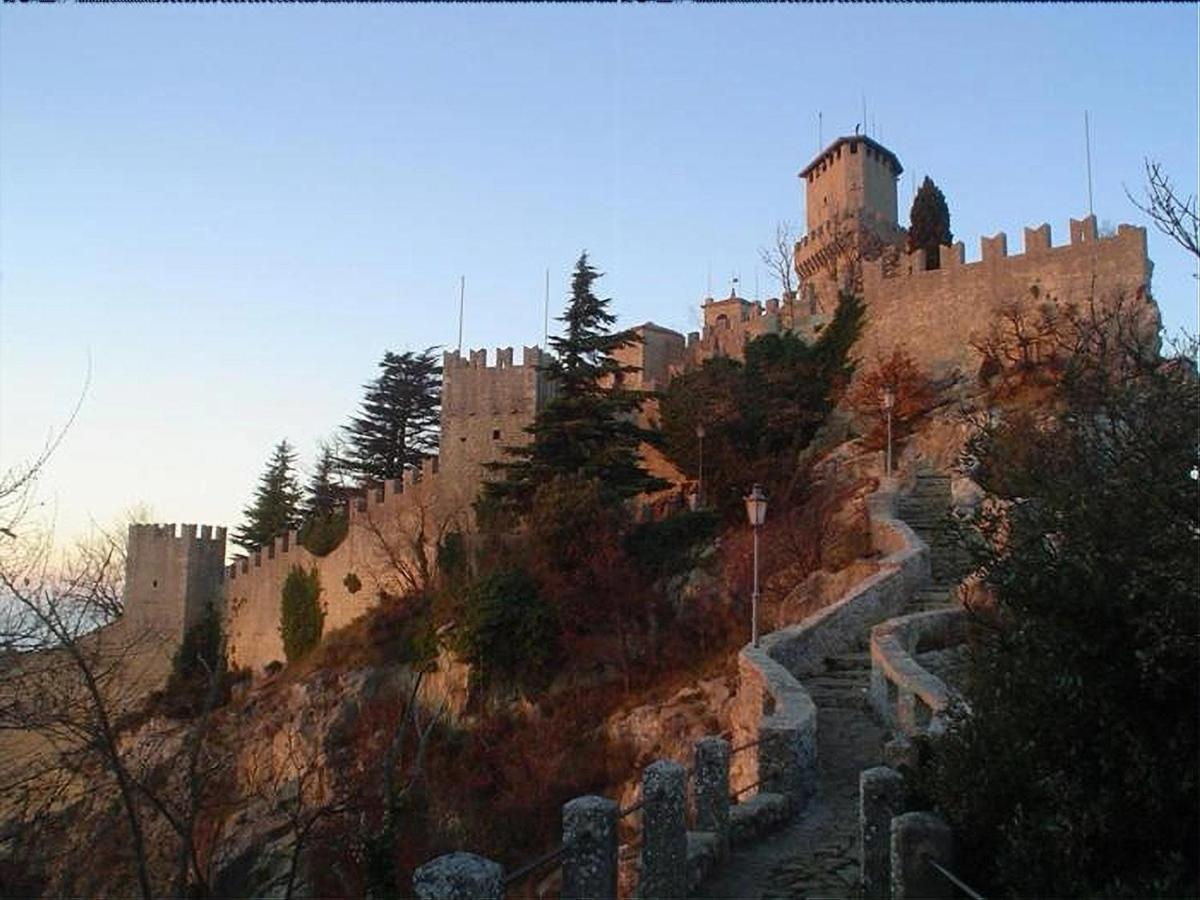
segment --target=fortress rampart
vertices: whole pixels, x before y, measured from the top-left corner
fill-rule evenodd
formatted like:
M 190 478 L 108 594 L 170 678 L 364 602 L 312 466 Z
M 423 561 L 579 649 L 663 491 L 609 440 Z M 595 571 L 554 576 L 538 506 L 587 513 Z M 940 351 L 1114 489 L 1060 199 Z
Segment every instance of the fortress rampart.
M 279 536 L 271 543 L 224 569 L 223 586 L 227 607 L 227 630 L 230 664 L 259 670 L 269 662 L 285 660 L 280 632 L 280 606 L 283 584 L 293 567 L 318 569 L 322 591 L 319 599 L 325 610 L 325 633 L 346 625 L 381 601 L 381 593 L 398 596 L 422 585 L 427 568 L 434 565 L 438 540 L 448 531 L 466 526 L 471 509 L 440 473 L 437 458 L 426 459 L 422 469 L 371 488 L 350 503 L 347 537 L 331 553 L 319 558 L 300 545 L 296 531 Z
M 926 271 L 923 250 L 910 254 L 897 272 L 887 276 L 880 261 L 863 261 L 862 281 L 867 318 L 857 349 L 866 359 L 900 345 L 936 375 L 957 368 L 974 375 L 983 359 L 970 343 L 985 336 L 1004 307 L 1027 300 L 1035 286 L 1042 301 L 1051 300 L 1061 306 L 1086 303 L 1090 298 L 1104 304 L 1120 293 L 1130 298 L 1149 285 L 1152 267 L 1147 255 L 1145 228 L 1122 224 L 1112 237 L 1098 237 L 1095 216 L 1070 221 L 1070 244 L 1052 247 L 1050 225 L 1024 229 L 1024 254 L 1008 255 L 1006 234 L 981 238 L 981 259 L 967 263 L 962 242 L 940 249 L 940 268 Z

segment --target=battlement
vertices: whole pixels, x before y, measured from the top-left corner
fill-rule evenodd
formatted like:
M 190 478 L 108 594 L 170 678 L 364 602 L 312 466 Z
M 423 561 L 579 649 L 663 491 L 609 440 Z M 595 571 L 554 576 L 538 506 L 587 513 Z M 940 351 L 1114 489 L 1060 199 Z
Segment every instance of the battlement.
M 130 542 L 152 539 L 159 540 L 188 541 L 225 544 L 227 531 L 225 527 L 204 525 L 170 523 L 172 524 L 130 524 L 128 533 Z
M 349 528 L 353 529 L 386 516 L 398 513 L 410 505 L 429 502 L 431 493 L 439 489 L 436 480 L 439 470 L 439 457 L 427 457 L 419 469 L 406 470 L 401 477 L 368 487 L 361 495 L 351 498 L 347 503 Z M 294 564 L 308 565 L 314 557 L 301 545 L 298 531 L 292 530 L 275 537 L 273 541 L 239 558 L 225 568 L 224 581 L 229 582 L 256 569 L 281 565 L 288 567 Z M 419 492 L 421 500 L 414 499 Z
M 443 354 L 443 370 L 482 369 L 503 369 L 529 367 L 542 365 L 544 353 L 539 346 L 523 347 L 522 360 L 520 364 L 514 364 L 514 352 L 512 347 L 496 348 L 493 353 L 494 363 L 490 367 L 487 361 L 489 352 L 485 349 L 472 349 L 465 357 L 457 351 L 448 351 Z
M 1053 247 L 1050 224 L 1024 228 L 1024 253 L 1009 255 L 1007 235 L 1003 232 L 980 238 L 980 255 L 978 260 L 966 262 L 963 242 L 939 247 L 940 268 L 932 270 L 925 269 L 925 251 L 918 250 L 906 255 L 901 266 L 885 272 L 882 260 L 863 261 L 864 288 L 869 295 L 874 287 L 883 288 L 882 282 L 913 278 L 931 281 L 955 277 L 962 274 L 989 271 L 1001 266 L 1019 266 L 1030 261 L 1043 265 L 1059 264 L 1066 256 L 1083 254 L 1090 258 L 1098 252 L 1109 250 L 1128 250 L 1145 254 L 1146 233 L 1143 227 L 1122 224 L 1113 236 L 1099 237 L 1095 215 L 1069 221 L 1069 243 Z

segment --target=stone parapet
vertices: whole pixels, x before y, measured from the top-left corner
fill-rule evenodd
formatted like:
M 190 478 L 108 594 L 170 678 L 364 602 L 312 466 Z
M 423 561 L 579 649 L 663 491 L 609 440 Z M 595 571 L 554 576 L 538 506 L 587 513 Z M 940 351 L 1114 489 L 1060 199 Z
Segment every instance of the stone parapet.
M 939 733 L 945 726 L 945 716 L 952 704 L 965 702 L 937 676 L 923 668 L 915 659 L 916 653 L 959 645 L 966 639 L 967 611 L 952 607 L 898 617 L 876 626 L 871 631 L 870 648 L 872 667 L 870 697 L 873 708 L 888 725 L 910 735 L 926 732 Z

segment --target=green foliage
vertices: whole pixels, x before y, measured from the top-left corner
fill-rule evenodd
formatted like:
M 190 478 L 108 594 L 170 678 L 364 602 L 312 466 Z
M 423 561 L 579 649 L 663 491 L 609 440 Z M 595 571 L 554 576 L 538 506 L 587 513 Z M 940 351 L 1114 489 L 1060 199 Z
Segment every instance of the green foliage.
M 559 627 L 553 607 L 545 601 L 533 579 L 520 570 L 506 569 L 484 576 L 471 585 L 466 594 L 462 619 L 456 632 L 457 649 L 476 669 L 475 675 L 484 683 L 496 683 L 524 688 L 536 688 L 548 682 L 560 660 Z
M 438 546 L 437 555 L 437 566 L 440 573 L 445 577 L 451 579 L 456 579 L 467 573 L 468 567 L 468 555 L 465 537 L 461 530 L 452 530 L 445 534 Z
M 939 246 L 949 246 L 953 240 L 950 224 L 950 215 L 944 194 L 927 175 L 916 193 L 911 207 L 908 240 L 908 249 L 910 253 L 918 249 L 926 250 L 926 269 L 938 269 L 940 264 Z
M 624 498 L 665 487 L 665 482 L 647 473 L 639 464 L 638 445 L 658 438 L 635 423 L 632 418 L 643 400 L 637 393 L 621 389 L 620 382 L 631 369 L 620 364 L 611 354 L 637 340 L 630 331 L 611 333 L 615 317 L 606 310 L 611 299 L 596 298 L 591 285 L 601 275 L 588 264 L 586 252 L 577 263 L 572 283 L 572 296 L 564 314 L 557 319 L 565 324 L 565 335 L 549 340 L 557 356 L 542 368 L 553 381 L 556 393 L 527 431 L 534 438 L 530 444 L 509 450 L 512 460 L 492 466 L 503 478 L 485 485 L 483 504 L 526 513 L 538 486 L 561 474 L 598 480 L 614 498 Z
M 684 572 L 694 564 L 697 551 L 715 540 L 720 530 L 720 520 L 717 514 L 709 509 L 675 515 L 658 521 L 641 523 L 633 527 L 625 539 L 625 548 L 628 555 L 641 571 L 653 578 L 676 575 Z
M 358 576 L 353 572 L 348 572 L 343 580 L 343 584 L 349 593 L 354 594 L 358 592 L 362 587 L 362 583 Z
M 1196 761 L 1200 756 L 1200 616 L 1197 603 L 1200 532 L 1196 423 L 1200 418 L 1200 389 L 1190 364 L 1168 364 L 1109 352 L 1072 359 L 1058 415 L 1013 415 L 985 427 L 968 450 L 979 462 L 974 475 L 999 505 L 986 506 L 975 523 L 973 545 L 995 605 L 978 616 L 967 695 L 973 713 L 956 721 L 946 737 L 934 743 L 923 781 L 961 837 L 964 860 L 991 892 L 1022 896 L 1195 896 L 1200 865 L 1200 799 Z
M 704 425 L 704 478 L 706 499 L 728 516 L 737 516 L 743 492 L 755 481 L 785 486 L 795 474 L 797 457 L 812 440 L 855 370 L 849 352 L 862 328 L 863 306 L 856 296 L 843 293 L 832 321 L 810 345 L 792 333 L 764 335 L 747 343 L 745 365 L 729 359 L 708 360 L 700 369 L 674 378 L 659 403 L 667 453 L 688 475 L 698 475 L 699 445 L 696 425 Z
M 304 521 L 298 533 L 299 542 L 314 555 L 320 557 L 327 555 L 341 545 L 348 533 L 348 518 L 344 509 L 337 509 L 325 515 L 314 515 Z
M 223 671 L 225 663 L 223 655 L 223 634 L 220 614 L 213 604 L 209 602 L 197 621 L 186 630 L 182 642 L 173 657 L 171 679 L 172 687 Z M 168 692 L 173 689 L 169 685 Z
M 281 594 L 281 620 L 280 631 L 287 660 L 291 662 L 298 660 L 319 643 L 323 629 L 325 615 L 320 600 L 321 589 L 318 569 L 314 568 L 307 572 L 301 566 L 293 566 L 284 583 Z
M 275 448 L 257 489 L 253 503 L 242 511 L 245 522 L 231 537 L 232 542 L 246 550 L 251 551 L 268 543 L 277 535 L 297 528 L 301 522 L 299 507 L 300 492 L 295 475 L 295 452 L 287 440 L 283 440 Z
M 378 378 L 364 386 L 366 392 L 360 412 L 344 429 L 348 445 L 345 457 L 340 462 L 347 472 L 355 475 L 360 485 L 401 477 L 405 470 L 419 467 L 423 458 L 436 452 L 440 411 L 441 371 L 432 347 L 420 352 L 386 353 L 378 366 L 382 371 Z

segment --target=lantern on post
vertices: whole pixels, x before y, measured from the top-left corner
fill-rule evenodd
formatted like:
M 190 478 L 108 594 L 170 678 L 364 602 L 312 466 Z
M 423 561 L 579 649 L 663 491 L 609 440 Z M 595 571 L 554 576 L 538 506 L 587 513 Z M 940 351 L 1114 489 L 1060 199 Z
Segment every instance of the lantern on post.
M 896 399 L 894 391 L 890 386 L 884 388 L 881 398 L 881 406 L 886 416 L 886 444 L 885 467 L 885 476 L 889 478 L 892 476 L 892 413 Z
M 744 497 L 749 522 L 753 530 L 753 580 L 752 603 L 752 645 L 757 647 L 759 643 L 758 621 L 759 591 L 759 532 L 765 520 L 767 508 L 767 498 L 759 484 L 754 484 L 750 493 Z

